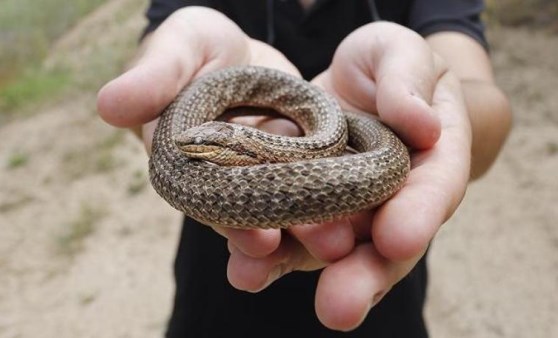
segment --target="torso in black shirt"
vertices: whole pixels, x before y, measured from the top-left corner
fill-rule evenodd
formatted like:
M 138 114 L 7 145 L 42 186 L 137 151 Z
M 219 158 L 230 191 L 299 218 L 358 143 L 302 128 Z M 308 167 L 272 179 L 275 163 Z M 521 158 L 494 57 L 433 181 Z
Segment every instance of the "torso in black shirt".
M 422 258 L 410 274 L 394 287 L 376 307 L 372 309 L 363 324 L 355 331 L 344 333 L 328 330 L 319 323 L 314 311 L 314 295 L 319 272 L 303 273 L 292 273 L 282 278 L 260 293 L 252 294 L 236 290 L 229 285 L 226 276 L 228 253 L 225 240 L 210 229 L 190 219 L 185 219 L 175 266 L 176 285 L 177 289 L 173 311 L 166 337 L 267 337 L 427 337 L 422 314 L 426 291 L 426 263 Z M 319 0 L 307 12 L 294 0 L 265 1 L 261 0 L 197 0 L 153 0 L 147 15 L 150 21 L 146 34 L 154 29 L 177 8 L 190 5 L 210 6 L 224 13 L 234 21 L 251 37 L 271 43 L 287 57 L 301 72 L 306 79 L 310 79 L 328 67 L 337 46 L 345 36 L 360 26 L 371 22 L 373 15 L 368 0 Z M 424 35 L 447 30 L 463 32 L 486 46 L 479 17 L 483 1 L 471 0 L 388 0 L 375 2 L 381 19 L 400 23 Z
M 145 32 L 151 32 L 171 13 L 177 9 L 189 5 L 196 5 L 212 7 L 222 12 L 238 24 L 241 29 L 251 37 L 269 43 L 270 32 L 273 32 L 273 46 L 282 52 L 301 72 L 304 78 L 310 79 L 327 68 L 331 61 L 334 51 L 342 39 L 357 28 L 372 21 L 372 15 L 369 3 L 365 0 L 319 0 L 306 12 L 296 0 L 153 0 L 147 15 L 150 22 Z M 483 8 L 483 0 L 375 0 L 377 10 L 381 19 L 398 23 L 408 27 L 425 36 L 440 31 L 458 31 L 469 35 L 484 46 L 486 45 L 479 16 Z M 268 27 L 272 20 L 272 28 Z

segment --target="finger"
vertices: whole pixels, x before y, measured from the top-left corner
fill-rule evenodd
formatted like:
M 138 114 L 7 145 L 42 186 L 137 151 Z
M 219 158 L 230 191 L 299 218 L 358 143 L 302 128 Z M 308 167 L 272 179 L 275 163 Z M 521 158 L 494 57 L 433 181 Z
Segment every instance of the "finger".
M 373 243 L 359 245 L 349 256 L 338 262 L 332 264 L 325 268 L 320 277 L 316 292 L 315 306 L 317 315 L 320 321 L 327 327 L 334 330 L 349 331 L 360 325 L 372 307 L 377 304 L 390 289 L 396 283 L 411 270 L 421 256 L 416 257 L 406 262 L 397 264 L 391 263 L 376 252 Z
M 420 149 L 429 148 L 438 140 L 440 132 L 440 122 L 430 106 L 433 90 L 438 78 L 443 71 L 443 67 L 434 60 L 433 53 L 423 39 L 415 33 L 395 24 L 383 22 L 366 25 L 351 34 L 339 45 L 329 70 L 318 78 L 319 82 L 323 82 L 325 89 L 331 92 L 352 109 L 378 113 L 381 119 L 396 131 L 407 145 Z
M 260 291 L 285 274 L 295 270 L 307 271 L 317 269 L 323 267 L 323 264 L 312 258 L 300 244 L 288 236 L 283 236 L 279 248 L 269 255 L 261 258 L 256 258 L 246 255 L 233 244 L 228 245 L 231 253 L 228 264 L 227 271 L 227 277 L 232 286 L 240 290 L 252 292 L 256 292 Z
M 151 153 L 153 138 L 157 124 L 159 120 L 159 118 L 154 119 L 154 120 L 142 125 L 141 128 L 141 136 L 144 142 L 145 148 L 148 155 L 151 155 Z
M 257 259 L 253 257 L 246 255 L 233 244 L 229 244 L 229 250 L 231 253 L 228 263 L 227 270 L 227 278 L 232 286 L 239 290 L 251 292 L 259 292 L 268 286 L 274 281 L 279 278 L 285 273 L 285 265 L 281 264 L 284 255 L 284 251 L 276 251 L 272 256 Z
M 392 53 L 387 53 L 378 68 L 377 93 L 377 108 L 380 119 L 393 128 L 405 143 L 416 149 L 428 149 L 438 141 L 441 131 L 440 120 L 431 106 L 433 89 L 438 81 L 438 77 L 446 70 L 433 64 L 433 60 L 425 55 L 432 55 L 430 50 L 423 50 L 423 58 L 418 57 L 412 58 L 415 62 L 406 69 L 402 69 L 401 65 L 405 63 L 405 59 L 401 56 L 402 51 L 392 54 L 395 50 L 391 50 Z M 429 66 L 417 67 L 419 63 Z
M 218 227 L 213 227 L 217 232 L 228 239 L 231 244 L 232 244 L 245 255 L 255 258 L 265 257 L 270 254 L 278 248 L 281 240 L 281 234 L 280 230 L 272 229 L 267 230 L 259 229 L 252 229 L 248 230 Z
M 342 219 L 337 221 L 326 222 L 321 224 L 310 224 L 293 227 L 288 230 L 290 234 L 300 242 L 312 256 L 321 261 L 331 262 L 339 259 L 351 252 L 354 247 L 354 236 L 352 226 L 348 219 Z
M 219 12 L 204 8 L 187 8 L 175 12 L 156 30 L 145 44 L 146 48 L 134 66 L 124 74 L 105 85 L 98 94 L 98 110 L 101 117 L 109 123 L 119 127 L 132 127 L 155 119 L 177 94 L 179 90 L 196 76 L 209 71 L 230 65 L 247 63 L 249 59 L 248 38 L 235 24 Z
M 405 260 L 424 250 L 438 229 L 454 212 L 464 195 L 469 176 L 471 139 L 471 130 L 460 92 L 458 81 L 448 74 L 441 79 L 434 96 L 433 108 L 441 112 L 442 131 L 441 138 L 432 149 L 416 153 L 412 158 L 412 169 L 404 187 L 391 199 L 376 211 L 372 229 L 372 237 L 379 253 L 393 260 Z

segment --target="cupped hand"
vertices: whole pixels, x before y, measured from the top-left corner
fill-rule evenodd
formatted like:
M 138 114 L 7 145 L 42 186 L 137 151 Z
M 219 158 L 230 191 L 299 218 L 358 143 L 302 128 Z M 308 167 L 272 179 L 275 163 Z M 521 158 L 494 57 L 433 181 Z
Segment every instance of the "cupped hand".
M 350 256 L 327 267 L 321 275 L 316 296 L 316 310 L 322 322 L 331 327 L 344 329 L 356 326 L 371 307 L 411 270 L 421 257 L 438 229 L 454 212 L 465 194 L 471 163 L 471 128 L 458 79 L 452 75 L 444 63 L 416 33 L 394 24 L 379 23 L 370 25 L 357 31 L 341 45 L 330 69 L 318 78 L 317 82 L 337 97 L 345 108 L 376 113 L 387 124 L 412 148 L 412 168 L 404 187 L 390 200 L 370 215 L 360 215 L 353 221 L 357 233 L 369 234 L 371 241 L 360 244 Z M 346 290 L 352 290 L 349 297 Z
M 464 195 L 469 177 L 471 140 L 471 130 L 459 82 L 449 71 L 441 59 L 434 54 L 422 37 L 404 27 L 389 23 L 373 23 L 356 30 L 341 43 L 328 70 L 318 76 L 314 82 L 336 97 L 345 109 L 376 114 L 399 135 L 412 150 L 412 169 L 404 187 L 392 198 L 378 209 L 366 211 L 345 219 L 325 224 L 300 226 L 289 230 L 290 237 L 284 235 L 278 249 L 265 256 L 253 257 L 232 246 L 229 267 L 229 277 L 234 285 L 254 291 L 260 290 L 284 274 L 294 270 L 309 270 L 325 268 L 321 274 L 316 293 L 316 312 L 322 323 L 332 329 L 349 330 L 358 326 L 371 308 L 400 280 L 409 273 L 425 252 L 436 231 L 454 212 Z
M 114 126 L 132 128 L 141 134 L 148 152 L 150 152 L 153 135 L 159 116 L 164 109 L 175 97 L 181 89 L 199 76 L 224 67 L 239 65 L 257 65 L 275 68 L 299 76 L 298 71 L 281 53 L 261 42 L 251 39 L 241 31 L 239 27 L 219 12 L 204 7 L 189 7 L 177 11 L 172 15 L 154 32 L 144 40 L 140 54 L 130 69 L 104 86 L 98 94 L 98 110 L 101 117 Z M 214 227 L 217 232 L 229 239 L 230 245 L 253 257 L 261 257 L 275 251 L 281 240 L 281 232 L 277 230 L 256 230 L 244 231 Z M 231 121 L 250 125 L 274 133 L 294 136 L 299 133 L 298 127 L 288 120 L 266 116 L 238 116 Z

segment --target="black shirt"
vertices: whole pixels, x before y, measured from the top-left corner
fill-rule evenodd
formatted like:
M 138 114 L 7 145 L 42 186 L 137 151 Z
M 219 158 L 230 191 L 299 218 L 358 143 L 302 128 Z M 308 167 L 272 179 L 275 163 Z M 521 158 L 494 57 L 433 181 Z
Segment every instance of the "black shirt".
M 298 68 L 306 79 L 310 79 L 326 68 L 330 63 L 334 52 L 340 41 L 356 28 L 372 21 L 373 14 L 368 1 L 362 0 L 316 0 L 315 5 L 306 13 L 297 0 L 279 0 L 275 1 L 255 0 L 153 0 L 147 14 L 149 22 L 146 32 L 154 30 L 170 13 L 184 6 L 191 5 L 209 6 L 222 12 L 238 24 L 247 34 L 253 38 L 272 43 L 279 50 Z M 379 16 L 382 20 L 392 21 L 408 27 L 424 36 L 441 31 L 457 31 L 467 34 L 486 47 L 480 15 L 483 9 L 483 0 L 376 0 L 376 5 Z
M 252 294 L 236 290 L 229 285 L 226 276 L 228 253 L 225 240 L 210 229 L 190 219 L 185 219 L 175 264 L 176 294 L 173 311 L 166 337 L 267 337 L 426 337 L 427 333 L 422 315 L 426 291 L 426 265 L 424 257 L 410 273 L 392 289 L 378 305 L 371 310 L 367 318 L 359 328 L 349 333 L 330 331 L 320 324 L 314 312 L 314 295 L 319 272 L 292 273 L 282 278 L 260 293 Z M 249 36 L 270 43 L 284 54 L 301 72 L 306 79 L 310 79 L 328 67 L 337 46 L 345 36 L 360 26 L 370 22 L 375 16 L 404 25 L 425 36 L 440 31 L 457 31 L 468 35 L 486 47 L 480 16 L 483 6 L 483 0 L 395 0 L 375 1 L 357 0 L 318 0 L 306 13 L 296 0 L 205 0 L 152 0 L 147 16 L 150 22 L 144 33 L 152 31 L 174 11 L 184 6 L 193 5 L 210 6 L 224 13 L 239 25 Z

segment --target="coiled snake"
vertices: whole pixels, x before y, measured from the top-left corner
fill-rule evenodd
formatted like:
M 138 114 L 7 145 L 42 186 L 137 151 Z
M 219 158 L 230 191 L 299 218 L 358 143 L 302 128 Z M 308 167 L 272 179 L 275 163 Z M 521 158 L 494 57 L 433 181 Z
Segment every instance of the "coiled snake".
M 348 215 L 383 203 L 401 187 L 409 173 L 410 163 L 408 149 L 390 130 L 370 115 L 342 112 L 334 99 L 315 86 L 303 80 L 279 71 L 256 66 L 244 66 L 224 69 L 201 77 L 185 88 L 163 112 L 155 132 L 149 167 L 151 181 L 154 188 L 170 205 L 204 224 L 241 228 L 283 228 L 299 224 L 321 222 Z M 252 128 L 223 122 L 213 121 L 229 108 L 239 106 L 267 107 L 273 109 L 297 122 L 304 132 L 305 137 L 288 137 L 271 134 Z M 358 152 L 343 156 L 347 143 Z

